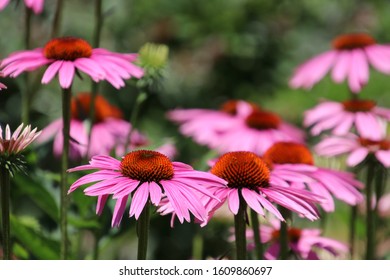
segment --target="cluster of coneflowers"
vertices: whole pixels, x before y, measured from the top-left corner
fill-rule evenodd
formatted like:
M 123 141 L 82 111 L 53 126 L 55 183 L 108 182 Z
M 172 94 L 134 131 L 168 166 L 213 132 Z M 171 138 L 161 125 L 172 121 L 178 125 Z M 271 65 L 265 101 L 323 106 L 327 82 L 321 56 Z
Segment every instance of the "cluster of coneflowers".
M 176 109 L 169 112 L 168 118 L 179 125 L 180 132 L 220 154 L 210 162 L 210 171 L 199 171 L 185 163 L 173 161 L 172 147 L 163 146 L 160 150 L 136 149 L 149 143 L 147 137 L 134 128 L 134 123 L 123 120 L 123 113 L 100 95 L 83 93 L 73 94 L 72 87 L 75 75 L 87 75 L 95 82 L 106 81 L 117 89 L 125 86 L 125 81 L 133 77 L 142 81 L 143 87 L 150 82 L 150 69 L 136 65 L 138 54 L 113 52 L 102 48 L 94 48 L 84 39 L 73 37 L 58 37 L 50 40 L 40 48 L 12 53 L 1 61 L 0 69 L 5 77 L 15 78 L 24 73 L 46 67 L 41 82 L 46 85 L 57 76 L 62 93 L 63 115 L 45 128 L 38 139 L 41 144 L 54 137 L 53 153 L 61 158 L 61 257 L 67 258 L 67 195 L 85 185 L 84 194 L 97 198 L 96 213 L 101 214 L 108 199 L 113 199 L 115 203 L 112 219 L 112 227 L 119 227 L 129 204 L 128 216 L 137 219 L 138 247 L 138 259 L 146 259 L 150 215 L 152 206 L 162 215 L 172 214 L 172 226 L 176 217 L 180 223 L 193 221 L 205 226 L 212 221 L 214 215 L 225 202 L 234 218 L 234 235 L 237 259 L 248 259 L 247 250 L 255 248 L 257 259 L 293 258 L 317 259 L 316 248 L 322 248 L 336 255 L 347 251 L 348 247 L 338 241 L 320 236 L 320 231 L 315 229 L 302 229 L 292 226 L 293 219 L 304 218 L 314 221 L 320 218 L 320 212 L 333 212 L 335 208 L 334 198 L 353 206 L 363 201 L 361 190 L 364 186 L 352 173 L 316 166 L 312 152 L 306 145 L 304 131 L 282 119 L 279 115 L 250 102 L 238 100 L 225 102 L 219 110 L 203 109 Z M 326 130 L 332 130 L 336 136 L 324 140 L 314 149 L 318 154 L 331 156 L 349 152 L 348 165 L 356 165 L 372 154 L 376 157 L 367 159 L 369 186 L 372 181 L 375 159 L 385 167 L 390 165 L 388 157 L 390 146 L 383 129 L 383 122 L 390 119 L 390 110 L 378 107 L 372 100 L 360 100 L 357 94 L 368 80 L 368 61 L 377 69 L 386 73 L 390 72 L 390 55 L 388 47 L 378 45 L 366 34 L 354 34 L 341 37 L 334 41 L 335 50 L 323 54 L 299 67 L 290 82 L 293 87 L 310 88 L 322 78 L 333 65 L 332 77 L 338 83 L 348 78 L 353 98 L 342 103 L 324 102 L 305 114 L 305 124 L 315 136 Z M 0 137 L 1 169 L 2 176 L 8 172 L 4 159 L 18 153 L 40 134 L 20 127 L 12 134 L 7 126 L 5 137 Z M 6 223 L 9 216 L 9 191 L 2 179 L 2 220 Z M 66 172 L 95 170 L 81 177 L 69 187 Z M 69 157 L 73 159 L 91 158 L 88 164 L 68 169 Z M 38 13 L 42 10 L 43 1 L 25 1 L 26 6 Z M 371 202 L 371 188 L 367 188 L 368 213 L 374 212 Z M 5 256 L 10 258 L 9 239 L 3 239 Z M 258 214 L 269 220 L 270 226 L 259 224 Z M 5 224 L 3 236 L 9 237 L 9 225 Z M 10 1 L 0 1 L 1 10 Z M 348 134 L 352 127 L 358 135 Z M 263 243 L 270 244 L 265 250 Z M 7 88 L 0 83 L 0 89 Z M 249 223 L 252 229 L 246 230 Z M 346 138 L 340 141 L 342 134 Z

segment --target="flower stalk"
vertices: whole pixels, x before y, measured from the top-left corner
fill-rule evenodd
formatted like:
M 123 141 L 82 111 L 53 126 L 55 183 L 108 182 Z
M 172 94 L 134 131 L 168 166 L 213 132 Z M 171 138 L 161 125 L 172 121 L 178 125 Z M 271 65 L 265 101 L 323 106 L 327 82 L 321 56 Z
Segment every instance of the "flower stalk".
M 375 174 L 375 163 L 373 160 L 369 160 L 367 164 L 366 183 L 366 260 L 373 260 L 375 257 L 375 218 L 376 220 L 375 214 L 375 210 L 372 205 L 373 191 L 373 182 Z
M 130 118 L 129 123 L 130 121 L 131 126 L 130 130 L 127 136 L 127 138 L 125 144 L 125 152 L 128 153 L 130 149 L 129 150 L 129 146 L 131 142 L 131 137 L 136 128 L 137 121 L 140 108 L 143 103 L 147 98 L 147 94 L 145 91 L 141 91 L 138 95 L 135 102 Z
M 140 260 L 146 260 L 147 254 L 148 238 L 149 234 L 150 214 L 150 202 L 147 202 L 138 220 L 137 225 L 138 244 L 138 248 L 137 259 Z
M 1 202 L 2 224 L 2 234 L 3 256 L 3 260 L 11 260 L 11 252 L 10 229 L 10 175 L 9 170 L 2 166 L 0 166 L 0 188 Z
M 247 206 L 245 201 L 243 198 L 241 193 L 239 191 L 239 207 L 238 212 L 235 216 L 234 214 L 235 233 L 236 255 L 236 259 L 239 260 L 244 260 L 247 258 L 246 237 L 246 210 Z
M 292 219 L 291 218 L 291 211 L 283 207 L 280 207 L 280 211 L 283 217 L 285 217 L 286 221 L 285 222 L 281 222 L 280 229 L 280 251 L 279 258 L 283 260 L 287 260 L 288 259 L 290 250 L 289 245 L 288 229 L 288 225 L 287 222 Z
M 251 220 L 253 233 L 254 237 L 255 247 L 256 259 L 260 260 L 264 259 L 264 247 L 261 241 L 260 230 L 260 223 L 258 217 L 258 213 L 252 209 L 251 210 Z
M 63 150 L 61 160 L 61 172 L 60 195 L 60 226 L 61 236 L 60 255 L 62 259 L 67 259 L 68 255 L 68 242 L 67 221 L 67 217 L 68 199 L 67 195 L 68 187 L 68 180 L 67 173 L 69 157 L 70 133 L 71 104 L 71 87 L 67 88 L 68 89 L 63 89 L 62 98 L 63 127 Z

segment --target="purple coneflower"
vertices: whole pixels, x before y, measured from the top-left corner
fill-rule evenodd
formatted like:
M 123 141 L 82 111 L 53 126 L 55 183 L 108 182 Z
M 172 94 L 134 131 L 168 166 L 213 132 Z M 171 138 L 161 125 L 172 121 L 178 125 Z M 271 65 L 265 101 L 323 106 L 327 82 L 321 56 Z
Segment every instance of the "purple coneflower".
M 346 162 L 348 166 L 354 167 L 364 161 L 369 154 L 373 154 L 378 161 L 386 168 L 390 167 L 390 140 L 385 135 L 384 131 L 382 129 L 381 138 L 377 139 L 359 137 L 353 134 L 349 134 L 342 137 L 340 136 L 331 136 L 324 139 L 315 146 L 316 153 L 322 156 L 332 157 L 338 155 L 348 154 Z
M 203 221 L 207 219 L 207 213 L 196 192 L 200 192 L 214 200 L 215 196 L 208 190 L 207 186 L 220 187 L 226 186 L 226 182 L 218 177 L 206 172 L 196 171 L 190 166 L 180 162 L 171 162 L 168 157 L 155 151 L 143 150 L 139 150 L 128 153 L 121 161 L 108 156 L 97 156 L 93 157 L 89 164 L 70 169 L 69 172 L 98 169 L 99 171 L 93 173 L 82 177 L 70 186 L 69 194 L 84 184 L 95 183 L 84 190 L 85 194 L 89 196 L 98 196 L 98 202 L 96 212 L 100 214 L 108 197 L 112 195 L 116 202 L 112 220 L 112 226 L 114 227 L 120 224 L 130 194 L 132 198 L 129 215 L 138 219 L 147 202 L 149 201 L 157 207 L 164 196 L 168 199 L 181 223 L 185 220 L 190 222 L 190 212 L 198 219 Z
M 390 46 L 378 44 L 375 39 L 367 34 L 361 33 L 355 33 L 353 34 L 347 34 L 336 37 L 332 42 L 333 50 L 327 51 L 307 61 L 296 69 L 290 81 L 290 86 L 294 88 L 299 88 L 310 89 L 317 83 L 332 69 L 331 75 L 333 82 L 340 83 L 347 79 L 350 90 L 354 93 L 359 93 L 369 80 L 369 64 L 378 71 L 386 74 L 390 74 Z
M 130 123 L 122 119 L 123 115 L 119 108 L 112 105 L 102 96 L 98 95 L 95 99 L 95 108 L 94 112 L 95 116 L 92 125 L 91 130 L 90 147 L 88 153 L 89 156 L 100 155 L 109 155 L 111 151 L 124 143 L 129 132 L 132 128 Z M 72 99 L 71 106 L 70 136 L 74 140 L 70 142 L 70 155 L 72 159 L 78 159 L 87 156 L 88 140 L 88 126 L 85 122 L 89 115 L 91 99 L 91 95 L 87 93 L 81 93 Z M 63 145 L 62 126 L 63 128 L 62 117 L 52 122 L 44 129 L 42 135 L 37 139 L 41 143 L 45 142 L 54 137 L 53 151 L 56 156 L 60 156 L 63 150 Z M 132 148 L 148 143 L 146 137 L 137 131 L 133 131 L 130 143 Z
M 345 202 L 351 205 L 355 205 L 363 201 L 363 197 L 359 190 L 364 187 L 360 181 L 357 181 L 352 173 L 323 168 L 314 166 L 314 159 L 309 149 L 303 144 L 291 142 L 280 142 L 275 144 L 266 151 L 263 158 L 271 169 L 271 176 L 275 182 L 279 182 L 288 181 L 283 185 L 286 187 L 292 186 L 303 189 L 307 187 L 310 191 L 324 198 L 320 205 L 327 212 L 334 211 L 334 203 L 332 195 L 340 200 Z
M 371 100 L 354 99 L 341 102 L 329 101 L 324 101 L 315 107 L 305 112 L 304 125 L 308 127 L 312 125 L 311 132 L 314 135 L 319 135 L 322 131 L 329 130 L 336 135 L 346 135 L 354 126 L 360 135 L 364 137 L 379 138 L 381 134 L 384 121 L 390 121 L 390 109 L 376 106 L 375 102 Z
M 133 64 L 137 57 L 137 54 L 124 54 L 111 52 L 102 48 L 92 48 L 89 43 L 82 39 L 74 37 L 64 37 L 52 39 L 42 48 L 37 48 L 33 50 L 18 51 L 11 54 L 1 62 L 0 66 L 5 76 L 15 77 L 26 71 L 33 71 L 45 65 L 49 65 L 43 76 L 41 82 L 45 84 L 49 83 L 58 72 L 60 86 L 65 89 L 71 86 L 74 76 L 77 70 L 85 73 L 91 77 L 96 82 L 105 80 L 118 89 L 125 85 L 124 80 L 132 77 L 141 78 L 145 72 L 141 68 Z
M 321 236 L 321 230 L 313 228 L 304 229 L 293 227 L 289 227 L 287 233 L 288 237 L 289 247 L 294 255 L 299 259 L 312 260 L 317 260 L 321 258 L 318 255 L 318 249 L 324 250 L 335 256 L 339 256 L 348 252 L 348 247 L 342 242 L 329 238 Z M 270 245 L 264 255 L 265 259 L 274 260 L 278 258 L 280 250 L 280 221 L 274 220 L 268 225 L 261 225 L 260 231 L 261 241 L 262 243 Z M 248 229 L 246 234 L 249 242 L 253 242 L 253 231 Z M 249 243 L 248 245 L 249 249 L 254 247 L 254 243 Z
M 23 150 L 29 145 L 40 135 L 41 131 L 37 132 L 37 127 L 32 130 L 30 125 L 23 128 L 24 124 L 21 124 L 12 134 L 8 124 L 5 129 L 5 134 L 3 138 L 3 131 L 0 125 L 0 154 L 4 155 L 8 155 L 20 153 Z
M 44 1 L 45 0 L 24 0 L 26 6 L 34 11 L 35 14 L 39 14 L 43 11 Z M 12 0 L 0 0 L 0 11 L 4 9 L 9 3 Z

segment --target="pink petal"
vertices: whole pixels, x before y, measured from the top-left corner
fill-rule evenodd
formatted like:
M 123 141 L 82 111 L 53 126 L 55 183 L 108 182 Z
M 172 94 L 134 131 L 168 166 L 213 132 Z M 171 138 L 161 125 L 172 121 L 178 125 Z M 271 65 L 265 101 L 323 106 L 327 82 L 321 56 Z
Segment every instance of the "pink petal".
M 363 147 L 362 147 L 355 150 L 348 156 L 347 161 L 347 165 L 350 166 L 355 166 L 360 163 L 365 159 L 368 154 L 368 149 Z
M 337 83 L 344 81 L 349 71 L 350 71 L 351 57 L 352 56 L 350 51 L 340 51 L 336 60 L 332 73 L 332 79 Z
M 128 196 L 124 196 L 124 197 L 118 199 L 115 205 L 111 225 L 112 227 L 119 226 L 119 225 L 121 221 L 126 207 Z
M 64 61 L 63 64 L 59 70 L 59 79 L 61 87 L 66 89 L 70 87 L 72 83 L 75 72 L 75 70 L 74 63 L 69 61 Z
M 349 85 L 350 88 L 353 93 L 357 93 L 361 91 L 362 87 L 367 83 L 369 76 L 368 62 L 363 50 L 359 49 L 352 50 L 351 66 L 348 79 Z
M 233 189 L 229 192 L 228 197 L 228 205 L 231 212 L 235 215 L 237 215 L 239 208 L 239 196 L 238 191 L 237 189 Z
M 56 61 L 49 65 L 49 66 L 45 72 L 41 80 L 42 85 L 43 84 L 46 84 L 50 82 L 54 77 L 62 66 L 63 65 L 63 61 Z
M 130 216 L 131 218 L 134 214 L 136 221 L 139 217 L 144 208 L 149 196 L 149 190 L 148 183 L 142 183 L 138 188 L 134 194 L 133 198 L 132 199 L 130 209 Z
M 157 207 L 160 202 L 162 196 L 162 192 L 161 188 L 158 184 L 154 182 L 150 182 L 149 185 L 149 190 L 151 202 L 155 205 L 156 205 Z

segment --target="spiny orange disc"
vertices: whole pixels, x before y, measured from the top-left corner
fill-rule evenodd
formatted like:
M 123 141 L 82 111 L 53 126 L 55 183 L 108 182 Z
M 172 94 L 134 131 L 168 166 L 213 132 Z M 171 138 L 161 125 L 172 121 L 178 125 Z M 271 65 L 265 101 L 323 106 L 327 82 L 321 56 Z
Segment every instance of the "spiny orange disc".
M 363 48 L 370 45 L 376 44 L 376 42 L 372 37 L 367 34 L 363 33 L 356 33 L 354 34 L 349 34 L 341 35 L 337 37 L 332 41 L 332 45 L 334 49 L 343 50 L 350 50 L 359 48 Z
M 71 37 L 64 37 L 60 38 L 56 38 L 49 41 L 44 47 L 43 52 L 45 57 L 49 59 L 73 61 L 79 58 L 89 58 L 92 54 L 92 48 L 90 44 L 84 40 L 79 38 Z
M 390 141 L 388 140 L 380 140 L 378 141 L 372 140 L 365 138 L 359 138 L 358 140 L 359 142 L 362 146 L 370 148 L 371 147 L 376 147 L 380 149 L 381 150 L 389 150 L 390 148 Z
M 281 122 L 281 120 L 279 116 L 273 113 L 264 111 L 254 111 L 245 120 L 247 125 L 252 128 L 260 130 L 270 129 L 274 129 L 278 128 Z
M 358 100 L 360 99 L 355 100 L 351 99 L 353 100 L 349 100 L 342 102 L 343 105 L 345 110 L 347 111 L 354 112 L 364 112 L 371 111 L 376 105 L 376 103 L 374 101 L 370 100 Z
M 227 181 L 230 188 L 238 188 L 236 189 L 247 188 L 256 190 L 260 187 L 269 187 L 270 171 L 267 166 L 259 156 L 251 152 L 240 151 L 238 152 L 230 152 L 221 156 L 211 170 L 211 173 Z
M 267 150 L 263 156 L 263 160 L 270 166 L 274 164 L 304 164 L 313 165 L 314 161 L 311 153 L 308 148 L 304 145 L 298 143 L 290 142 L 277 142 Z
M 143 182 L 158 182 L 162 180 L 169 180 L 173 178 L 174 172 L 173 166 L 171 162 L 168 157 L 160 153 L 155 151 L 143 150 L 139 150 L 128 153 L 122 160 L 120 166 L 121 172 L 123 175 L 135 180 Z
M 237 104 L 241 101 L 239 100 L 228 100 L 221 105 L 220 110 L 221 111 L 225 112 L 231 115 L 236 115 L 237 113 Z M 250 107 L 251 105 L 253 111 L 259 111 L 260 109 L 260 108 L 257 104 L 250 102 L 249 101 Z
M 108 102 L 102 95 L 97 95 L 95 99 L 95 106 L 94 110 L 95 116 L 94 122 L 101 122 L 108 118 L 115 118 L 120 119 L 123 117 L 120 109 L 108 103 Z M 80 120 L 83 120 L 89 117 L 90 108 L 91 100 L 91 94 L 84 92 L 79 94 L 73 98 L 71 104 L 71 108 L 72 118 Z

